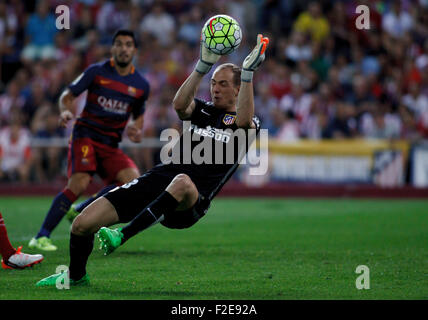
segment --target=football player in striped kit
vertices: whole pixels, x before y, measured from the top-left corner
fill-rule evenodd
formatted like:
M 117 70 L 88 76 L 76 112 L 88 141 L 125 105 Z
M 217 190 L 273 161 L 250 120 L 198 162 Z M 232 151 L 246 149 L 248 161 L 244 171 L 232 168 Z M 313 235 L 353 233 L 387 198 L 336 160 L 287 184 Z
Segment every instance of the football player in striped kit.
M 118 146 L 125 128 L 131 141 L 138 143 L 142 138 L 143 116 L 145 109 L 145 103 L 149 95 L 149 84 L 145 78 L 136 71 L 132 63 L 133 58 L 137 51 L 137 43 L 133 32 L 128 30 L 118 30 L 114 36 L 111 50 L 112 58 L 106 61 L 89 66 L 63 93 L 60 98 L 60 123 L 63 127 L 76 116 L 73 109 L 73 100 L 87 89 L 86 103 L 82 112 L 76 119 L 70 139 L 68 154 L 68 183 L 64 190 L 56 196 L 37 235 L 29 242 L 29 247 L 47 251 L 53 251 L 57 249 L 50 239 L 50 234 L 68 211 L 73 203 L 87 188 L 94 174 L 98 174 L 106 182 L 106 187 L 100 191 L 99 195 L 106 193 L 117 186 L 131 181 L 140 175 L 136 165 Z M 127 124 L 132 115 L 133 121 Z

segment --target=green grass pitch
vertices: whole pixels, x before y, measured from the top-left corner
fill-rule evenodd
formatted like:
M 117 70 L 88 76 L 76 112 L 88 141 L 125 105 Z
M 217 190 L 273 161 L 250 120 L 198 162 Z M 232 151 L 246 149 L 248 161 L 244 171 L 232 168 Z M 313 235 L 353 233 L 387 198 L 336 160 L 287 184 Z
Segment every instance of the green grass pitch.
M 64 219 L 52 235 L 55 244 L 59 246 L 59 251 L 44 253 L 45 261 L 27 270 L 0 270 L 0 299 L 155 299 L 159 300 L 222 299 L 250 300 L 321 299 L 428 299 L 428 200 L 306 199 L 230 199 L 220 198 L 214 200 L 208 214 L 192 228 L 185 230 L 170 230 L 158 225 L 147 230 L 133 238 L 111 255 L 103 257 L 97 238 L 87 268 L 92 284 L 87 287 L 73 287 L 69 290 L 59 290 L 55 288 L 35 288 L 35 282 L 54 273 L 58 265 L 68 264 L 69 223 Z M 26 253 L 37 253 L 26 246 L 29 240 L 38 230 L 51 201 L 52 197 L 0 197 L 0 210 L 3 214 L 11 241 L 14 246 L 23 245 Z M 370 269 L 370 290 L 356 289 L 356 267 L 364 264 Z

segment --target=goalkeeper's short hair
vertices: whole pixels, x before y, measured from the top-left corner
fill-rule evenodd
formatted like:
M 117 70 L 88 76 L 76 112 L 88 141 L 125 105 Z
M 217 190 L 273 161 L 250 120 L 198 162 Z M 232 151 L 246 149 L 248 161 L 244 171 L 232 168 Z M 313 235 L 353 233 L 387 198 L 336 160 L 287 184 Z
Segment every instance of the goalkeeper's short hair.
M 238 66 L 232 63 L 225 63 L 218 66 L 215 71 L 221 70 L 224 69 L 230 69 L 233 73 L 233 83 L 235 86 L 239 86 L 241 82 L 241 71 L 242 71 L 241 67 Z

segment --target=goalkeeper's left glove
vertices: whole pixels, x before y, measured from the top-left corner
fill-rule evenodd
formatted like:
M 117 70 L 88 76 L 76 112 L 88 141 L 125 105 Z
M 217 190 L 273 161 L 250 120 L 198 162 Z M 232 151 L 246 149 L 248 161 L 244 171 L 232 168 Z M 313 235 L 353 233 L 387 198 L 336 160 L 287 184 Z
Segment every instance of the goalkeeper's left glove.
M 257 38 L 257 44 L 250 54 L 246 58 L 243 63 L 242 67 L 241 77 L 241 81 L 247 82 L 251 82 L 253 77 L 253 73 L 265 59 L 265 51 L 269 42 L 269 38 L 265 37 L 260 33 Z

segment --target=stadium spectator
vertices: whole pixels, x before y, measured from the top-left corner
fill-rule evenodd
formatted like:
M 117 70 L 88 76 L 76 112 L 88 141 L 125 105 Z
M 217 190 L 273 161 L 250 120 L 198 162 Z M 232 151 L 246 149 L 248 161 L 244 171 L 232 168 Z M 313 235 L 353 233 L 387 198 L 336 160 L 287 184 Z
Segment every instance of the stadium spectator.
M 16 81 L 18 85 L 20 93 L 26 100 L 30 93 L 30 77 L 29 70 L 25 68 L 20 68 L 16 73 L 12 81 Z
M 290 93 L 282 97 L 279 103 L 279 106 L 282 111 L 292 111 L 297 120 L 301 123 L 309 114 L 311 106 L 312 100 L 310 93 L 305 93 L 300 75 L 295 74 L 295 80 L 292 79 L 292 88 Z
M 12 8 L 7 5 L 6 1 L 2 1 L 1 3 L 0 1 L 0 44 L 3 46 L 8 42 L 10 41 L 9 37 L 14 35 L 18 27 L 18 20 L 16 15 Z
M 309 114 L 302 123 L 300 127 L 300 132 L 301 136 L 308 139 L 312 139 L 317 140 L 322 138 L 322 133 L 328 125 L 328 121 L 334 113 L 334 99 L 329 86 L 327 83 L 322 83 L 319 88 L 319 92 L 312 95 L 311 101 L 311 105 Z
M 19 14 L 12 5 L 8 4 L 5 0 L 0 3 L 0 75 L 1 73 L 0 85 L 4 85 L 13 78 L 14 74 L 21 66 L 20 55 L 23 44 L 23 33 L 20 27 L 21 20 Z
M 391 37 L 398 38 L 404 36 L 406 32 L 408 32 L 412 27 L 414 23 L 412 15 L 410 13 L 403 9 L 402 4 L 402 0 L 394 0 L 391 8 L 388 12 L 383 15 L 382 20 L 382 27 Z
M 350 49 L 351 43 L 355 43 L 355 39 L 351 38 L 356 36 L 349 32 L 349 17 L 346 11 L 346 4 L 341 1 L 336 1 L 333 5 L 332 10 L 328 14 L 328 18 L 330 25 L 331 32 L 330 37 L 332 37 L 333 41 L 335 45 L 335 51 L 344 54 L 348 53 Z
M 44 104 L 46 100 L 46 92 L 41 82 L 35 81 L 31 84 L 31 90 L 29 95 L 26 99 L 25 103 L 23 107 L 24 118 L 24 122 L 27 127 L 30 127 L 32 121 L 38 107 Z
M 373 139 L 395 139 L 401 136 L 401 119 L 392 114 L 388 114 L 381 110 L 377 110 L 372 113 L 366 113 L 361 117 L 362 127 L 362 131 L 364 138 Z
M 173 17 L 165 11 L 162 3 L 156 2 L 153 7 L 151 12 L 145 16 L 141 22 L 140 27 L 140 32 L 148 33 L 154 36 L 159 42 L 163 46 L 167 46 L 171 45 L 174 39 L 176 29 L 176 25 Z
M 277 129 L 272 120 L 274 115 L 273 116 L 274 109 L 276 109 L 278 105 L 278 101 L 275 97 L 270 94 L 270 88 L 268 84 L 263 84 L 258 86 L 256 92 L 258 93 L 255 97 L 255 105 L 259 106 L 255 112 L 255 113 L 259 118 L 262 123 L 264 128 L 269 130 L 270 134 L 274 135 L 275 130 Z
M 20 94 L 19 85 L 16 79 L 8 83 L 6 92 L 0 95 L 0 127 L 7 125 L 10 121 L 10 118 L 15 108 L 21 113 L 23 108 L 25 101 L 24 97 Z
M 322 49 L 320 44 L 313 44 L 312 47 L 312 57 L 309 66 L 313 71 L 315 71 L 319 80 L 325 82 L 327 78 L 329 69 L 330 69 L 332 63 L 332 59 L 327 54 L 323 54 Z
M 336 103 L 334 117 L 330 119 L 327 125 L 324 129 L 322 133 L 322 137 L 326 139 L 341 139 L 355 137 L 356 133 L 357 126 L 356 121 L 354 118 L 354 110 L 353 106 L 348 104 L 340 101 Z
M 402 133 L 401 137 L 412 143 L 418 142 L 421 138 L 421 134 L 419 130 L 418 129 L 418 125 L 417 121 L 412 113 L 408 108 L 403 105 L 399 105 L 399 113 L 402 123 Z
M 54 42 L 55 36 L 58 30 L 55 26 L 55 17 L 50 11 L 50 7 L 48 1 L 44 0 L 40 0 L 37 4 L 37 11 L 29 17 L 25 30 L 26 34 L 26 45 L 22 53 L 22 58 L 25 63 L 30 63 L 35 60 L 40 59 L 49 59 L 54 58 L 55 54 Z
M 291 40 L 290 44 L 286 48 L 284 53 L 287 59 L 291 60 L 294 64 L 300 61 L 306 61 L 311 60 L 312 56 L 312 49 L 308 42 L 306 41 L 305 36 L 302 32 L 298 31 L 294 31 L 291 36 Z
M 422 43 L 428 39 L 428 2 L 423 0 L 419 1 L 420 8 L 414 7 L 410 8 L 414 11 L 414 23 L 413 23 L 411 32 L 412 32 L 414 40 L 417 43 Z
M 324 40 L 328 36 L 330 31 L 330 27 L 329 22 L 323 14 L 321 4 L 315 1 L 311 1 L 308 6 L 308 10 L 300 14 L 294 24 L 294 30 L 305 33 L 311 37 L 312 41 L 319 42 Z
M 253 1 L 239 0 L 232 0 L 226 2 L 226 12 L 231 16 L 238 21 L 241 27 L 244 34 L 253 34 L 259 32 L 254 28 L 257 22 L 257 9 L 255 4 Z
M 428 111 L 428 98 L 426 95 L 422 94 L 420 88 L 420 84 L 416 83 L 417 82 L 412 82 L 409 87 L 409 92 L 402 97 L 402 102 L 414 115 L 417 120 L 421 117 L 422 114 Z
M 356 68 L 355 63 L 351 60 L 345 55 L 339 54 L 336 58 L 333 67 L 332 65 L 333 70 L 333 74 L 329 75 L 333 78 L 330 80 L 339 82 L 343 90 L 347 90 L 352 85 L 352 81 L 356 73 Z
M 148 80 L 151 85 L 151 90 L 155 97 L 160 97 L 162 93 L 163 88 L 165 85 L 168 77 L 168 73 L 166 69 L 165 60 L 161 58 L 160 54 L 158 56 L 153 58 L 151 67 L 149 71 L 147 72 L 145 76 Z
M 59 115 L 54 106 L 50 104 L 46 104 L 38 109 L 34 117 L 32 124 L 32 131 L 35 133 L 33 138 L 37 138 L 40 142 L 45 142 L 45 145 L 37 147 L 33 147 L 34 165 L 36 181 L 41 182 L 46 182 L 55 180 L 59 176 L 61 167 L 61 155 L 65 153 L 65 150 L 58 145 L 60 139 L 65 137 L 64 128 L 58 127 Z M 58 142 L 49 144 L 49 141 L 53 142 L 56 138 Z
M 402 103 L 407 109 L 410 115 L 414 120 L 414 124 L 421 137 L 428 138 L 428 96 L 422 93 L 420 89 L 420 83 L 412 82 L 409 87 L 409 93 L 403 96 Z
M 421 48 L 421 50 L 420 54 L 416 57 L 415 62 L 416 67 L 420 70 L 422 74 L 426 74 L 426 72 L 428 69 L 428 36 L 426 40 L 424 43 L 424 48 Z
M 113 2 L 109 1 L 105 1 L 99 10 L 96 17 L 96 25 L 97 29 L 101 34 L 101 41 L 103 44 L 107 44 L 110 42 L 112 34 L 119 29 L 125 29 L 129 28 L 130 20 L 131 15 L 129 10 L 130 8 L 128 0 L 118 0 Z
M 55 52 L 54 57 L 58 62 L 59 63 L 64 63 L 70 56 L 73 52 L 74 51 L 68 38 L 69 38 L 69 33 L 68 33 L 64 31 L 62 32 L 58 32 L 55 37 Z
M 275 136 L 276 139 L 281 142 L 294 142 L 298 140 L 300 136 L 299 123 L 296 119 L 294 112 L 291 110 L 286 110 L 278 114 L 280 117 L 280 126 Z
M 416 122 L 417 129 L 420 134 L 422 138 L 427 139 L 428 137 L 428 110 L 425 110 L 420 116 L 417 120 L 417 124 Z
M 352 89 L 346 97 L 346 101 L 354 106 L 355 106 L 357 113 L 360 114 L 363 110 L 364 103 L 369 102 L 373 102 L 375 99 L 369 88 L 369 84 L 366 77 L 362 75 L 356 75 L 353 80 L 353 85 Z
M 72 31 L 72 38 L 76 41 L 78 41 L 85 38 L 88 31 L 95 29 L 95 23 L 93 17 L 93 15 L 91 9 L 88 5 L 83 5 L 80 10 L 79 15 L 79 19 L 76 21 L 74 26 L 71 31 Z
M 294 1 L 266 0 L 268 1 L 253 1 L 256 7 L 257 12 L 253 15 L 257 15 L 258 11 L 258 23 L 255 24 L 257 28 L 265 29 L 275 34 L 288 34 L 292 28 L 295 18 L 293 15 L 298 11 L 299 3 L 296 1 Z
M 178 39 L 186 41 L 191 47 L 199 45 L 199 39 L 202 27 L 204 22 L 203 21 L 202 11 L 199 6 L 194 6 L 189 13 L 183 14 L 180 18 L 180 27 L 177 35 Z
M 271 75 L 271 79 L 266 83 L 270 83 L 270 95 L 277 99 L 280 99 L 291 91 L 290 69 L 285 66 L 286 65 L 280 64 L 275 64 L 272 70 Z
M 30 138 L 31 136 L 29 130 L 22 126 L 21 114 L 18 111 L 13 113 L 9 126 L 3 128 L 0 132 L 0 179 L 8 181 L 18 181 L 22 183 L 28 182 L 32 163 L 32 155 L 30 143 Z

